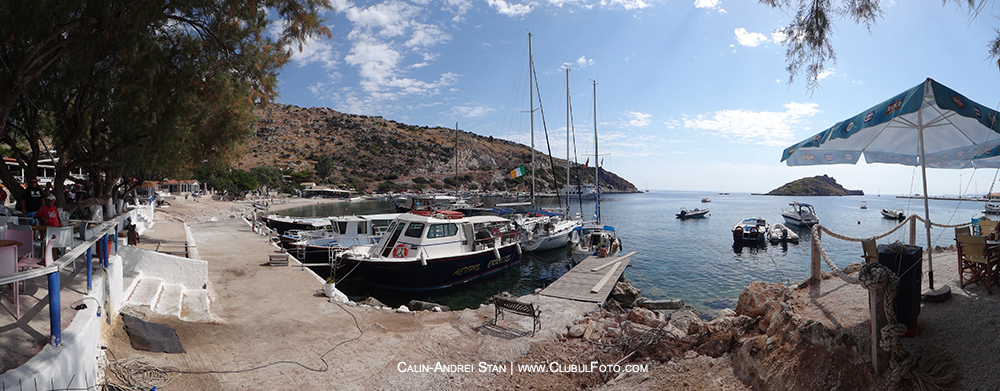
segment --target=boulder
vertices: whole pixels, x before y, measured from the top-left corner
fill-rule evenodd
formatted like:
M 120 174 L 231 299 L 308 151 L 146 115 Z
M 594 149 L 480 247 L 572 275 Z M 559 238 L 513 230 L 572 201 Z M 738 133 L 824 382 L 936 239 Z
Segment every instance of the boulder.
M 636 323 L 654 327 L 658 327 L 661 323 L 657 314 L 647 308 L 636 307 L 629 311 L 628 316 L 628 320 Z
M 387 306 L 375 298 L 370 296 L 366 298 L 356 302 L 360 305 L 367 305 L 376 308 L 383 307 L 387 307 Z
M 450 311 L 450 308 L 446 306 L 440 304 L 418 300 L 411 300 L 407 305 L 408 308 L 414 311 Z M 434 309 L 437 308 L 437 310 Z
M 641 298 L 635 301 L 635 306 L 646 308 L 652 310 L 675 310 L 684 308 L 684 301 L 681 299 L 652 300 Z
M 581 338 L 586 330 L 588 324 L 584 323 L 580 323 L 582 324 L 577 324 L 570 327 L 567 334 L 571 338 Z
M 696 313 L 690 310 L 681 310 L 673 313 L 670 317 L 669 323 L 688 334 L 700 334 L 703 328 L 704 323 Z
M 625 279 L 620 279 L 614 286 L 610 294 L 611 298 L 621 304 L 622 308 L 632 308 L 635 304 L 636 300 L 640 297 L 641 292 Z
M 740 295 L 737 303 L 736 312 L 739 315 L 746 315 L 752 318 L 761 316 L 779 307 L 777 303 L 786 300 L 789 295 L 789 289 L 780 283 L 767 283 L 756 281 L 750 283 Z

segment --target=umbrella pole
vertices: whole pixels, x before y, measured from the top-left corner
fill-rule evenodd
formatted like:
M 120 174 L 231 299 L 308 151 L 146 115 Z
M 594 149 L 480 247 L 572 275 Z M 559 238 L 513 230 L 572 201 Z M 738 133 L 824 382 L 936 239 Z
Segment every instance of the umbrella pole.
M 923 199 L 925 210 L 925 229 L 927 241 L 928 277 L 930 291 L 922 295 L 922 299 L 928 301 L 938 302 L 946 300 L 950 298 L 950 288 L 946 285 L 939 290 L 935 290 L 933 275 L 934 273 L 932 260 L 933 252 L 931 241 L 931 221 L 929 215 L 929 207 L 927 187 L 926 166 L 923 134 L 924 126 L 922 120 L 923 106 L 918 112 L 918 124 L 917 128 L 922 177 Z

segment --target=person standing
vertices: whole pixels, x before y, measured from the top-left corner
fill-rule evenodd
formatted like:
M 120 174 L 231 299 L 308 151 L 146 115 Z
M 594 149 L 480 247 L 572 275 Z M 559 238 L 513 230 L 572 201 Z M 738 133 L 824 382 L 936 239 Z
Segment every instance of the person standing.
M 45 205 L 39 208 L 35 214 L 35 217 L 38 221 L 39 225 L 57 227 L 61 226 L 59 218 L 59 213 L 58 209 L 55 205 L 56 197 L 50 193 L 45 199 Z
M 22 193 L 21 200 L 21 211 L 25 216 L 30 217 L 42 206 L 43 200 L 43 190 L 38 186 L 38 182 L 36 178 L 31 178 L 27 186 Z

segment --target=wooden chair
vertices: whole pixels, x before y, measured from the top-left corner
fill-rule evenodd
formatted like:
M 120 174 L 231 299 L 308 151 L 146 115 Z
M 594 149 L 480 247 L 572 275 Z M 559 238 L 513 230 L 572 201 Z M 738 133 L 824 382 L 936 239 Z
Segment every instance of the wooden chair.
M 960 285 L 963 288 L 972 283 L 977 281 L 985 285 L 988 294 L 992 294 L 991 287 L 996 272 L 997 262 L 997 257 L 1000 253 L 996 250 L 987 251 L 986 236 L 959 235 L 955 238 L 958 244 L 958 256 L 960 280 Z M 968 280 L 965 279 L 968 273 Z
M 862 244 L 864 255 L 861 256 L 865 259 L 865 263 L 876 262 L 878 261 L 878 252 L 876 243 L 874 239 L 871 238 L 867 239 L 863 239 Z
M 981 229 L 979 229 L 980 235 L 985 236 L 989 235 L 995 228 L 999 221 L 991 220 L 980 220 L 979 224 Z

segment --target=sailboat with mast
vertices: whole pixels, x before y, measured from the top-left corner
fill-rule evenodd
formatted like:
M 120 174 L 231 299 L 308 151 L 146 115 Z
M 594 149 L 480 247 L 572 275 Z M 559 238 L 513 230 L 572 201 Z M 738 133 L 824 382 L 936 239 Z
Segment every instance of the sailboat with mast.
M 593 84 L 594 108 L 594 149 L 596 194 L 595 213 L 594 221 L 586 223 L 581 227 L 574 229 L 570 236 L 569 251 L 575 263 L 579 263 L 589 256 L 594 255 L 600 257 L 613 256 L 622 250 L 622 242 L 613 226 L 604 225 L 601 221 L 600 176 L 597 124 L 597 107 L 596 80 Z
M 535 198 L 535 166 L 534 157 L 535 153 L 534 138 L 534 83 L 535 77 L 533 59 L 531 52 L 531 36 L 529 32 L 529 79 L 530 109 L 532 164 L 531 210 L 514 218 L 515 223 L 520 227 L 524 235 L 521 244 L 522 248 L 534 252 L 549 250 L 566 246 L 569 240 L 570 233 L 576 228 L 581 226 L 582 222 L 569 219 L 564 214 L 542 210 L 536 207 Z M 567 74 L 567 92 L 568 90 L 568 72 Z

